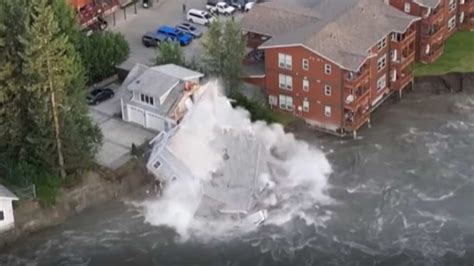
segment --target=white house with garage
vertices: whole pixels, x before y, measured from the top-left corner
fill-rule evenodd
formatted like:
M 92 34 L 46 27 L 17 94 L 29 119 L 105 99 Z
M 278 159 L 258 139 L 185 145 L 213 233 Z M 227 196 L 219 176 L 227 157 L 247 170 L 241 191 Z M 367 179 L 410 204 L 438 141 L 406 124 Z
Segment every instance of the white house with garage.
M 200 80 L 204 75 L 186 68 L 172 64 L 150 67 L 140 64 L 136 64 L 122 84 L 127 92 L 121 100 L 122 118 L 126 121 L 138 124 L 146 128 L 156 131 L 166 131 L 178 124 L 188 109 L 191 108 L 195 100 L 195 94 L 199 87 Z
M 14 218 L 12 202 L 15 200 L 18 200 L 18 197 L 16 196 L 5 187 L 2 185 L 0 185 L 0 233 L 12 229 L 14 226 Z

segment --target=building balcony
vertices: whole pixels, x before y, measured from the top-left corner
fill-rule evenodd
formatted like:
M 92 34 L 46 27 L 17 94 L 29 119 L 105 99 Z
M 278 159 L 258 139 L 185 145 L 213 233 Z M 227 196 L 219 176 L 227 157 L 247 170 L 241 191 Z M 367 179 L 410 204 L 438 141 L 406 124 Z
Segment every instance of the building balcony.
M 344 103 L 346 108 L 355 111 L 364 105 L 368 105 L 369 101 L 370 90 L 368 85 L 354 89 L 345 88 L 344 91 Z
M 352 89 L 354 89 L 360 87 L 365 84 L 369 82 L 369 72 L 370 74 L 369 68 L 365 65 L 363 66 L 362 66 L 359 72 L 347 72 L 345 75 L 345 80 L 344 78 L 345 83 L 345 87 Z
M 400 70 L 405 69 L 410 65 L 415 62 L 415 52 L 413 49 L 412 51 L 408 51 L 407 54 L 403 54 L 402 52 L 402 55 L 398 56 L 397 60 L 391 62 L 392 66 L 397 69 Z
M 422 18 L 421 23 L 422 29 L 436 24 L 440 24 L 444 23 L 445 17 L 443 10 L 444 12 L 444 7 L 440 6 L 437 7 L 429 16 L 425 17 Z
M 96 0 L 89 3 L 85 5 L 78 10 L 77 11 L 80 25 L 85 27 L 91 24 L 96 20 L 98 16 L 105 16 L 110 14 L 114 12 L 118 8 L 119 4 L 119 0 Z
M 414 43 L 416 38 L 416 33 L 415 29 L 411 28 L 404 33 L 402 34 L 395 34 L 392 38 L 392 48 L 395 49 L 402 50 Z
M 246 38 L 247 44 L 246 42 L 247 47 L 251 48 L 256 49 L 270 38 L 267 36 L 262 35 L 250 32 L 249 32 L 247 33 L 246 34 Z
M 432 46 L 430 52 L 427 54 L 423 54 L 421 57 L 421 61 L 425 63 L 431 63 L 435 61 L 443 54 L 444 49 L 444 45 L 443 43 L 436 46 Z
M 350 110 L 346 110 L 344 115 L 345 117 L 344 124 L 345 122 L 345 130 L 350 131 L 356 131 L 366 123 L 368 122 L 370 115 L 369 109 L 368 106 L 366 108 L 360 109 L 356 112 L 354 112 Z
M 403 71 L 397 76 L 397 80 L 391 82 L 391 89 L 397 91 L 403 90 L 405 88 L 413 81 L 413 76 L 411 73 L 404 71 Z

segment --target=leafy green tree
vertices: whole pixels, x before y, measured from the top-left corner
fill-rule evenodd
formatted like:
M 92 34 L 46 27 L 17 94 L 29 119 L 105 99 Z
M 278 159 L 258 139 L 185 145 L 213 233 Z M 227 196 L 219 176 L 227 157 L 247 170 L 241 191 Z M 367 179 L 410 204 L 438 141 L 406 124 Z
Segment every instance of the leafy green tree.
M 114 74 L 116 65 L 124 61 L 129 56 L 129 45 L 122 34 L 108 31 L 93 34 L 85 39 L 81 48 L 81 57 L 85 67 L 89 82 L 97 82 Z
M 156 59 L 156 63 L 159 65 L 164 64 L 168 64 L 185 65 L 185 60 L 183 50 L 181 46 L 180 46 L 178 42 L 162 42 L 159 47 L 158 50 L 158 54 Z
M 208 35 L 202 44 L 205 52 L 204 59 L 206 65 L 206 69 L 209 74 L 215 75 L 220 77 L 223 79 L 226 91 L 229 94 L 236 94 L 240 87 L 242 75 L 243 73 L 242 62 L 245 56 L 245 49 L 246 45 L 240 24 L 239 24 L 233 20 L 229 20 L 223 24 L 219 21 L 213 22 L 210 26 Z

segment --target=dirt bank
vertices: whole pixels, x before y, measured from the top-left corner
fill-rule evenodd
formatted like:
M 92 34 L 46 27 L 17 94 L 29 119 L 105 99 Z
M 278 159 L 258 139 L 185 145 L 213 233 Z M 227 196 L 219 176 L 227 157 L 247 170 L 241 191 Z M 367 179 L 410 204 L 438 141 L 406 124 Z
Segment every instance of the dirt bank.
M 449 73 L 449 74 L 437 76 L 431 76 L 415 77 L 415 91 L 425 92 L 437 94 L 459 92 L 474 93 L 474 73 Z
M 147 173 L 143 162 L 139 161 L 132 161 L 116 171 L 112 171 L 104 169 L 98 169 L 85 174 L 81 182 L 70 188 L 62 189 L 55 206 L 46 208 L 42 208 L 37 201 L 21 201 L 14 211 L 15 219 L 15 229 L 2 234 L 0 234 L 0 249 L 28 235 L 62 223 L 67 219 L 82 212 L 86 208 L 97 205 L 118 197 L 124 196 L 137 189 L 146 185 L 151 178 Z

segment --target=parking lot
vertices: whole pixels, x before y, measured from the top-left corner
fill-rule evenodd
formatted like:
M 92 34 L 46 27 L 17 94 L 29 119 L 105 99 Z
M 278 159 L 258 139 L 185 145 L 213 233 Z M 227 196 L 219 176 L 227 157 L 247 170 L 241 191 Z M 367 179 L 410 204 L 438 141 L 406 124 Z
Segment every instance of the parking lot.
M 174 26 L 179 23 L 184 22 L 186 17 L 182 9 L 183 3 L 186 3 L 186 9 L 188 10 L 192 8 L 205 10 L 206 0 L 160 0 L 157 4 L 156 0 L 151 8 L 145 9 L 139 4 L 137 4 L 137 14 L 134 14 L 134 6 L 129 6 L 126 10 L 126 19 L 125 21 L 122 8 L 115 13 L 116 23 L 114 27 L 113 22 L 112 16 L 106 17 L 109 22 L 109 30 L 120 32 L 125 36 L 130 46 L 130 55 L 125 64 L 131 67 L 136 63 L 142 63 L 148 65 L 152 65 L 157 54 L 155 49 L 144 47 L 141 41 L 142 35 L 148 31 L 155 31 L 159 26 L 164 25 Z M 201 38 L 193 41 L 190 45 L 184 47 L 185 58 L 190 61 L 194 56 L 197 60 L 202 56 Z M 243 16 L 242 12 L 237 11 L 234 16 L 234 20 L 240 20 Z M 194 25 L 203 31 L 203 38 L 206 35 L 207 27 L 199 25 Z M 230 19 L 229 17 L 219 16 L 223 20 Z

